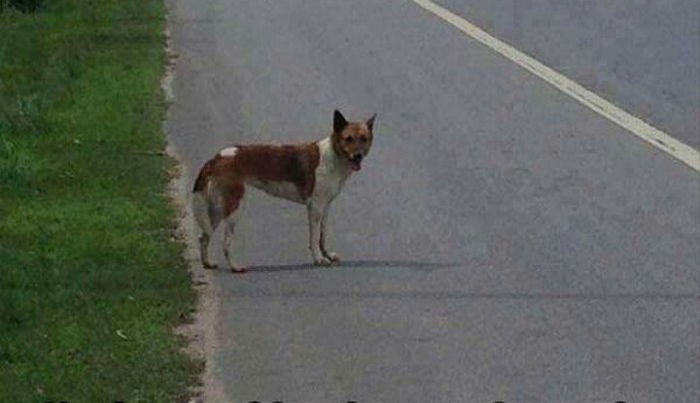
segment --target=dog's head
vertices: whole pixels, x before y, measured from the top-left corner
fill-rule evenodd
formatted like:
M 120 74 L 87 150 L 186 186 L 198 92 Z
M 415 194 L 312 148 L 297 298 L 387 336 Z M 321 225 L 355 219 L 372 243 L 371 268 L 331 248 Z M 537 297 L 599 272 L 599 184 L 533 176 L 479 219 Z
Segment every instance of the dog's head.
M 354 171 L 359 171 L 361 168 L 361 163 L 363 159 L 369 152 L 373 138 L 373 125 L 376 115 L 376 113 L 365 122 L 348 122 L 338 110 L 335 110 L 333 120 L 333 133 L 331 137 L 334 151 L 342 158 L 347 160 Z

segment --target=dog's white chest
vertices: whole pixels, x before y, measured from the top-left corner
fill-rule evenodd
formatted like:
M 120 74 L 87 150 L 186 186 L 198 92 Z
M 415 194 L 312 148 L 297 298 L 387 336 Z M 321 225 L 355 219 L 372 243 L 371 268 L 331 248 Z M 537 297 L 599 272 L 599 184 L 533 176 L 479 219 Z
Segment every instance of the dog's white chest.
M 338 158 L 332 147 L 330 137 L 318 142 L 320 158 L 319 163 L 315 173 L 315 184 L 312 199 L 315 202 L 327 203 L 333 200 L 337 196 L 351 172 L 346 162 Z

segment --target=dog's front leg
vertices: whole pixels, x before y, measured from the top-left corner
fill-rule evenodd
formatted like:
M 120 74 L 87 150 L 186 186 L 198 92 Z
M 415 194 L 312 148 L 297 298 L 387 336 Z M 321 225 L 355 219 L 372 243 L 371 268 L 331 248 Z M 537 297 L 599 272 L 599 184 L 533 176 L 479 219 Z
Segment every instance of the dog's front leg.
M 327 223 L 328 217 L 329 208 L 330 204 L 329 203 L 323 211 L 321 222 L 321 226 L 320 247 L 322 254 L 332 262 L 338 262 L 340 259 L 338 255 L 334 252 L 327 251 L 326 246 Z
M 331 265 L 331 260 L 323 255 L 321 248 L 321 227 L 323 216 L 323 212 L 326 206 L 320 206 L 316 203 L 311 203 L 307 206 L 309 225 L 309 246 L 315 265 Z

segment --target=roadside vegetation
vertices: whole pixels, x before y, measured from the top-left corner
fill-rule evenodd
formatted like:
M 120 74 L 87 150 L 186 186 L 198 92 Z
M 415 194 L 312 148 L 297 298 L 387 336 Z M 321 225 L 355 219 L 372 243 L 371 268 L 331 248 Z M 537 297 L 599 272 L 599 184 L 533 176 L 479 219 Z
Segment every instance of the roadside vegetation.
M 89 402 L 119 401 L 168 402 L 184 400 L 201 367 L 181 352 L 183 341 L 173 335 L 173 327 L 189 317 L 195 298 L 182 254 L 183 245 L 175 239 L 176 214 L 168 199 L 167 184 L 175 164 L 163 155 L 164 139 L 161 128 L 165 107 L 159 83 L 163 70 L 163 47 L 164 7 L 161 0 L 0 0 L 0 402 L 50 401 Z

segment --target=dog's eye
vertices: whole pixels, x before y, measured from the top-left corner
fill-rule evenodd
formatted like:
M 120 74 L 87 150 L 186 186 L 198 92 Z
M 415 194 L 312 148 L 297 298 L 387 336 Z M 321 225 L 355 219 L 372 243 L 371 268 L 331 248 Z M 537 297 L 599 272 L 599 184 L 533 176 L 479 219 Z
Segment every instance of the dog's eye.
M 366 143 L 368 139 L 367 138 L 366 136 L 361 136 L 359 140 L 360 140 L 361 143 Z

